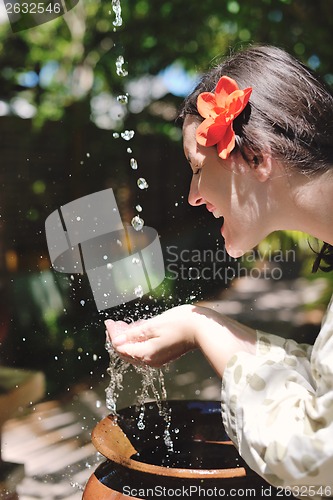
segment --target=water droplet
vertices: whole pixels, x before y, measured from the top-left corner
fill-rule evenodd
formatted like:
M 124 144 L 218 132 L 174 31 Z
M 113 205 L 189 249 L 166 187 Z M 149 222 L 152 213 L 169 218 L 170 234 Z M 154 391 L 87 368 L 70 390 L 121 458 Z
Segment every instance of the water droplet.
M 117 139 L 118 138 L 120 137 L 119 133 L 115 132 L 113 134 L 113 138 Z
M 139 258 L 135 257 L 132 258 L 132 263 L 135 264 L 140 264 L 141 260 Z
M 81 306 L 84 306 L 85 305 L 85 301 L 83 300 L 80 301 Z
M 128 103 L 128 99 L 127 95 L 118 95 L 117 98 L 117 100 L 120 104 L 125 105 Z
M 139 430 L 143 430 L 145 429 L 145 425 L 142 421 L 138 421 L 137 426 L 139 429 Z
M 115 21 L 114 19 L 113 24 L 115 27 L 119 27 L 122 26 L 121 7 L 120 0 L 112 0 L 112 7 L 113 11 L 115 14 Z
M 107 269 L 109 269 L 109 270 L 113 268 L 113 265 L 111 263 L 107 263 Z
M 135 133 L 134 130 L 125 130 L 125 131 L 121 133 L 121 137 L 125 140 L 127 141 L 131 140 L 134 136 Z
M 97 400 L 96 403 L 96 408 L 101 408 L 102 404 L 100 400 Z
M 141 285 L 138 285 L 134 290 L 135 295 L 139 298 L 141 298 L 143 295 L 143 289 Z
M 136 170 L 138 167 L 137 161 L 133 158 L 131 158 L 130 163 L 131 168 L 134 170 Z
M 106 341 L 105 344 L 105 348 L 107 351 L 111 351 L 113 350 L 113 346 L 111 342 L 110 341 Z
M 122 67 L 124 63 L 124 59 L 122 55 L 119 55 L 116 61 L 116 72 L 118 76 L 124 77 L 128 75 L 128 72 Z
M 117 244 L 121 247 L 122 247 L 122 243 L 118 238 L 117 240 Z
M 143 190 L 143 189 L 147 189 L 148 188 L 148 184 L 146 180 L 147 179 L 142 178 L 139 178 L 137 182 L 138 187 Z
M 140 231 L 143 228 L 144 224 L 144 220 L 142 219 L 137 215 L 132 219 L 131 223 L 133 227 L 136 231 Z
M 137 206 L 135 207 L 138 212 L 142 212 L 142 206 L 138 204 L 139 205 L 135 205 Z
M 127 149 L 127 153 L 130 153 L 128 154 L 132 153 L 132 150 L 129 146 Z
M 80 484 L 77 482 L 71 481 L 70 484 L 72 487 L 77 489 L 81 491 L 85 490 L 84 489 L 84 487 Z
M 108 258 L 107 254 L 106 256 L 105 254 L 103 257 L 104 260 L 107 260 Z
M 80 215 L 79 217 L 78 215 L 76 218 L 77 221 L 80 221 L 81 219 Z
M 89 158 L 90 157 L 90 153 L 86 153 L 86 156 Z

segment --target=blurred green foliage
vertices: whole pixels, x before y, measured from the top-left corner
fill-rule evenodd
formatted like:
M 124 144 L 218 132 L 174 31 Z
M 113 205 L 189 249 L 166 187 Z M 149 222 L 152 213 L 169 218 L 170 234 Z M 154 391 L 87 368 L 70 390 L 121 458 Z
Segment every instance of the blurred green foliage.
M 81 0 L 78 5 L 64 16 L 37 27 L 13 34 L 8 23 L 3 23 L 0 28 L 0 78 L 1 98 L 8 101 L 19 96 L 24 97 L 37 106 L 36 122 L 40 124 L 45 120 L 59 120 L 65 108 L 75 101 L 90 98 L 104 91 L 116 95 L 121 91 L 123 83 L 115 72 L 115 59 L 123 53 L 130 80 L 146 74 L 154 75 L 178 60 L 188 72 L 200 73 L 229 51 L 249 43 L 264 43 L 282 46 L 323 75 L 328 82 L 333 83 L 333 64 L 331 54 L 333 31 L 332 2 L 325 0 L 253 0 L 248 2 L 233 0 L 208 0 L 204 2 L 140 0 L 122 1 L 123 26 L 114 30 L 113 24 L 114 16 L 111 7 L 111 0 Z M 30 89 L 20 83 L 22 75 L 30 71 L 43 77 Z M 46 68 L 54 74 L 50 77 L 45 76 Z M 163 129 L 163 133 L 169 134 L 168 129 Z M 144 113 L 142 119 L 147 119 Z

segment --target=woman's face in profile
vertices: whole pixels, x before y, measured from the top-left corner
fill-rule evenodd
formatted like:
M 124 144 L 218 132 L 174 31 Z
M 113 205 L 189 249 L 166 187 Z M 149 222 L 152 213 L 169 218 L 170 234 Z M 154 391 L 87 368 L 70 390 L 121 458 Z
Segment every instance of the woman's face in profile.
M 267 205 L 262 198 L 264 192 L 263 183 L 258 180 L 249 165 L 238 151 L 233 151 L 225 161 L 218 157 L 216 146 L 205 147 L 198 144 L 196 140 L 196 130 L 200 122 L 197 116 L 189 115 L 184 119 L 183 132 L 183 146 L 185 156 L 189 162 L 192 170 L 192 177 L 188 199 L 189 203 L 193 206 L 206 205 L 207 210 L 216 218 L 221 220 L 221 233 L 225 240 L 225 246 L 229 255 L 233 257 L 239 257 L 257 245 L 271 230 L 268 229 L 269 221 L 262 207 Z

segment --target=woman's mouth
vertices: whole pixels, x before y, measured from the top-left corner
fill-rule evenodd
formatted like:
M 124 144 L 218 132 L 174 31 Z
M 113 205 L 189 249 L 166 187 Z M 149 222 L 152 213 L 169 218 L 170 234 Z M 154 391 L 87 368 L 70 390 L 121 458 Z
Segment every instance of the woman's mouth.
M 215 218 L 219 218 L 223 216 L 222 215 L 218 209 L 214 206 L 208 203 L 206 205 L 207 210 L 212 213 Z
M 223 215 L 216 209 L 212 211 L 214 217 L 218 219 L 219 218 L 223 217 Z

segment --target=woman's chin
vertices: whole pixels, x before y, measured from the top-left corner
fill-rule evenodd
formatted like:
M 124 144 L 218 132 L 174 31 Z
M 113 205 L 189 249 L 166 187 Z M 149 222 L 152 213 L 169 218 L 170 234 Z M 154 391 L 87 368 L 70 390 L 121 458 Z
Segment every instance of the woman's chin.
M 221 229 L 221 233 L 224 239 L 225 249 L 229 256 L 233 258 L 237 258 L 241 257 L 246 253 L 250 251 L 257 246 L 260 240 L 255 237 L 250 239 L 248 238 L 240 238 L 241 234 L 234 234 L 234 231 L 230 231 L 228 227 L 224 223 Z M 244 227 L 242 230 L 244 231 Z
M 230 257 L 235 258 L 235 259 L 243 256 L 243 255 L 247 252 L 240 249 L 235 249 L 234 247 L 230 247 L 226 245 L 225 247 L 227 252 Z
M 244 245 L 239 245 L 238 246 L 236 242 L 229 241 L 231 240 L 227 237 L 224 238 L 225 242 L 225 248 L 229 256 L 233 258 L 238 258 L 243 256 L 246 252 L 250 251 L 253 247 L 249 247 Z

